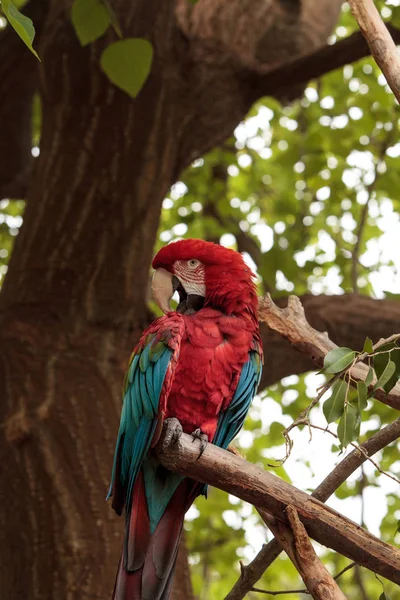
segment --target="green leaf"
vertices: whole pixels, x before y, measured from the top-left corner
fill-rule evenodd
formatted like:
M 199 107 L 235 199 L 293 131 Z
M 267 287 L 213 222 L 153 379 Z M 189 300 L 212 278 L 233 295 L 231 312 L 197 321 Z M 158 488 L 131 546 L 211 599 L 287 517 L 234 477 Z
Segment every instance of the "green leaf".
M 109 12 L 102 0 L 75 0 L 72 6 L 71 15 L 71 20 L 82 47 L 94 41 L 103 35 L 109 27 L 111 20 Z
M 373 351 L 373 345 L 371 339 L 368 337 L 366 337 L 364 344 L 363 350 L 363 354 L 365 352 L 369 354 L 371 354 Z
M 10 24 L 14 29 L 33 54 L 40 60 L 40 59 L 37 53 L 34 49 L 32 45 L 35 35 L 35 30 L 31 19 L 23 15 L 14 5 L 11 0 L 2 0 L 2 6 L 4 13 Z
M 355 404 L 347 404 L 344 409 L 343 414 L 339 422 L 337 432 L 342 448 L 346 447 L 349 443 L 357 438 L 359 434 L 360 420 L 360 414 L 358 408 Z
M 400 294 L 393 293 L 385 290 L 382 290 L 385 295 L 386 298 L 393 300 L 400 300 Z
M 359 410 L 360 412 L 366 408 L 368 403 L 367 402 L 367 387 L 365 383 L 366 382 L 360 381 L 358 383 L 357 381 L 358 402 Z
M 395 363 L 395 372 L 385 384 L 384 387 L 385 393 L 389 393 L 390 391 L 396 384 L 400 378 L 400 349 L 396 349 L 391 352 L 390 356 L 391 360 Z M 399 348 L 396 345 L 395 348 Z
M 373 367 L 370 367 L 366 378 L 365 381 L 365 385 L 366 385 L 368 389 L 368 387 L 371 383 L 373 379 L 374 371 Z
M 392 350 L 395 346 L 395 344 L 391 343 L 383 346 L 378 349 L 376 355 L 374 355 L 373 362 L 375 372 L 378 379 L 380 378 L 386 367 L 391 357 L 388 350 Z
M 374 390 L 380 388 L 384 389 L 385 384 L 390 380 L 396 369 L 396 365 L 393 361 L 389 360 L 384 370 L 379 378 L 377 382 L 374 386 Z
M 335 382 L 332 388 L 332 394 L 330 398 L 324 403 L 323 408 L 323 412 L 326 419 L 329 424 L 335 421 L 340 418 L 343 413 L 344 409 L 344 405 L 346 397 L 347 383 L 343 380 L 339 380 Z
M 391 600 L 391 599 L 388 595 L 387 593 L 383 592 L 382 593 L 379 598 L 379 600 Z
M 336 373 L 340 372 L 351 364 L 354 359 L 356 352 L 348 348 L 344 347 L 339 347 L 331 351 L 325 356 L 324 361 L 324 365 L 323 370 L 328 373 Z
M 153 49 L 151 44 L 147 40 L 139 38 L 129 38 L 112 43 L 104 50 L 101 56 L 101 68 L 113 83 L 132 97 L 135 98 L 143 86 L 150 72 L 153 55 Z

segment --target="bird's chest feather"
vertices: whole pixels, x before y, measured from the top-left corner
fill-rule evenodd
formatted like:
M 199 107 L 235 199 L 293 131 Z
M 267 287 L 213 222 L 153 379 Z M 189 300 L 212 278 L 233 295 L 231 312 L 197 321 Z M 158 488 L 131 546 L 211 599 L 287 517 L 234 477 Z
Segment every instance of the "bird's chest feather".
M 227 408 L 235 392 L 243 365 L 247 360 L 252 341 L 252 334 L 246 327 L 246 322 L 237 317 L 225 316 L 218 311 L 205 309 L 194 315 L 185 317 L 185 331 L 181 344 L 179 359 L 173 384 L 167 402 L 167 417 L 176 417 L 181 421 L 184 431 L 190 433 L 198 427 L 212 440 L 221 411 Z

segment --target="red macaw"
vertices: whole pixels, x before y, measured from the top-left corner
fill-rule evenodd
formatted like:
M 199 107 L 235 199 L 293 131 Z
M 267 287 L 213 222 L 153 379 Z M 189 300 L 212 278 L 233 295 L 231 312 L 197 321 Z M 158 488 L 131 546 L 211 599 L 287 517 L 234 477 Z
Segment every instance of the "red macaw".
M 116 600 L 167 600 L 170 596 L 173 574 L 185 513 L 198 495 L 206 492 L 206 486 L 167 470 L 157 461 L 152 448 L 158 442 L 164 419 L 176 417 L 185 432 L 225 448 L 241 428 L 261 377 L 262 351 L 257 314 L 257 296 L 252 274 L 239 253 L 210 242 L 187 238 L 161 248 L 151 264 L 156 270 L 152 284 L 154 298 L 165 314 L 146 329 L 132 354 L 125 380 L 123 406 L 115 453 L 109 496 L 113 496 L 113 507 L 120 515 L 125 505 L 126 525 L 124 545 L 112 598 Z M 171 310 L 169 302 L 176 289 L 181 299 L 176 311 Z

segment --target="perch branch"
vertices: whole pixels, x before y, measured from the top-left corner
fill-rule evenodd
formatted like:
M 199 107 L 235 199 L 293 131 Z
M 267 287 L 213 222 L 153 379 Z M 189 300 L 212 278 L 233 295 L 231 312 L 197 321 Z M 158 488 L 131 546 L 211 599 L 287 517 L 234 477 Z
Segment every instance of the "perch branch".
M 350 453 L 332 470 L 311 495 L 322 502 L 326 502 L 329 498 L 348 478 L 355 471 L 367 460 L 367 456 L 371 456 L 395 441 L 400 437 L 400 418 L 379 431 Z M 281 553 L 281 547 L 277 540 L 273 539 L 268 544 L 264 544 L 257 556 L 246 566 L 241 568 L 240 577 L 224 600 L 242 600 L 262 576 L 265 571 Z
M 374 0 L 349 0 L 349 4 L 352 12 L 359 25 L 360 29 L 366 40 L 370 48 L 372 56 L 381 69 L 398 102 L 400 103 L 400 62 L 396 46 L 373 1 Z
M 170 422 L 164 429 L 156 450 L 160 462 L 168 469 L 208 484 L 213 485 L 246 501 L 271 514 L 279 521 L 287 522 L 286 508 L 289 504 L 295 508 L 309 535 L 321 544 L 326 545 L 361 565 L 400 585 L 400 550 L 383 542 L 344 516 L 323 504 L 318 500 L 271 474 L 235 455 L 210 444 L 199 459 L 199 445 L 188 435 L 182 434 L 177 442 L 171 443 Z
M 277 332 L 291 343 L 294 348 L 310 356 L 319 369 L 323 364 L 323 359 L 328 352 L 337 347 L 329 338 L 327 334 L 318 331 L 312 328 L 307 321 L 301 302 L 296 296 L 289 296 L 287 308 L 279 308 L 272 300 L 268 293 L 259 303 L 259 317 L 261 321 L 267 324 L 270 329 Z M 375 390 L 374 397 L 392 408 L 400 410 L 400 385 L 399 383 L 387 394 L 381 389 Z M 350 377 L 354 382 L 365 381 L 368 373 L 368 367 L 359 362 L 350 369 Z M 375 376 L 369 388 L 370 392 L 376 382 Z

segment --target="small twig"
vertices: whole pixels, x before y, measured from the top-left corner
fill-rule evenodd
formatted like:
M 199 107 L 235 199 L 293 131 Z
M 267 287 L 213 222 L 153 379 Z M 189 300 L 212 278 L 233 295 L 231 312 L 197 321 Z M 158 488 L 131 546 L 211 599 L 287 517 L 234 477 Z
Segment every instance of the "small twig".
M 290 594 L 300 593 L 309 595 L 311 593 L 307 589 L 303 588 L 304 589 L 295 589 L 278 591 L 266 590 L 259 588 L 254 587 L 249 591 L 252 591 L 264 594 L 275 596 L 281 595 Z M 336 582 L 344 573 L 353 568 L 358 564 L 353 562 L 344 568 L 337 574 L 333 578 Z
M 383 475 L 393 480 L 400 485 L 400 480 L 393 475 L 381 469 L 381 467 L 369 456 L 367 452 L 363 447 L 359 445 L 354 442 L 350 442 L 350 445 L 354 447 L 354 448 L 362 453 L 365 457 L 365 459 L 372 463 L 376 470 L 377 470 Z M 310 427 L 323 431 L 328 433 L 337 439 L 339 437 L 327 427 L 322 427 L 314 424 L 310 424 Z
M 337 574 L 334 577 L 335 580 L 339 579 L 343 574 L 357 565 L 357 563 L 355 562 L 353 562 L 351 563 L 345 567 Z
M 400 103 L 400 62 L 396 46 L 375 5 L 373 0 L 349 0 L 349 4 L 352 12 L 359 25 L 360 29 L 366 40 L 371 50 L 371 54 L 381 69 L 398 102 Z
M 392 335 L 387 338 L 382 338 L 377 342 L 373 345 L 373 353 L 371 354 L 366 353 L 362 353 L 358 356 L 357 360 L 358 362 L 365 359 L 366 357 L 370 356 L 375 355 L 377 350 L 383 346 L 396 341 L 400 339 L 400 333 L 397 333 Z
M 293 442 L 289 435 L 290 431 L 296 427 L 300 425 L 306 425 L 310 426 L 309 414 L 314 407 L 318 404 L 320 400 L 323 396 L 328 390 L 336 379 L 338 379 L 339 375 L 337 375 L 328 382 L 322 385 L 318 394 L 311 402 L 298 416 L 282 433 L 285 439 L 286 452 L 284 457 L 276 462 L 280 464 L 284 464 L 289 457 L 293 446 Z
M 309 594 L 308 590 L 304 589 L 299 589 L 289 590 L 277 591 L 265 590 L 258 588 L 254 587 L 250 590 L 256 592 L 263 594 L 274 596 L 291 594 L 298 593 L 305 594 Z

